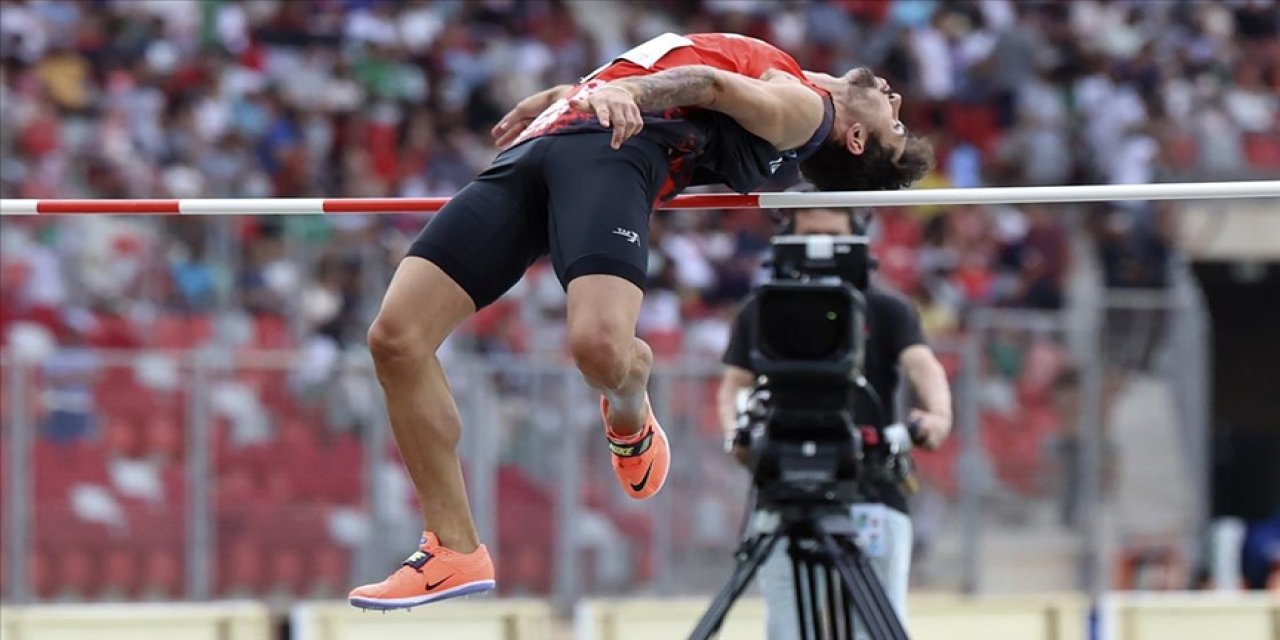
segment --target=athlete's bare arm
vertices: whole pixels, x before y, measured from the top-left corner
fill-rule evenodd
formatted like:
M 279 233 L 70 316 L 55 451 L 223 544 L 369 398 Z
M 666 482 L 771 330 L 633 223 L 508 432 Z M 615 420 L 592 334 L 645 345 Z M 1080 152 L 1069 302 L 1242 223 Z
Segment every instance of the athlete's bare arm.
M 602 124 L 615 129 L 615 147 L 642 128 L 641 111 L 658 111 L 672 107 L 693 106 L 719 111 L 733 118 L 746 129 L 782 150 L 792 149 L 804 145 L 822 123 L 824 105 L 818 94 L 786 74 L 766 74 L 765 79 L 756 79 L 707 66 L 695 65 L 666 70 L 650 75 L 625 78 L 613 81 L 584 99 L 574 101 L 574 108 L 596 113 Z
M 673 69 L 653 75 L 621 79 L 613 82 L 635 93 L 637 103 L 643 111 L 678 106 L 698 106 L 718 111 L 732 117 L 744 128 L 783 150 L 796 148 L 806 143 L 821 124 L 824 110 L 820 96 L 785 73 L 766 74 L 761 80 L 707 66 L 692 66 Z
M 552 87 L 539 92 L 528 97 L 521 101 L 498 122 L 491 131 L 491 135 L 495 138 L 495 145 L 502 149 L 515 140 L 534 119 L 555 101 L 567 95 L 574 86 L 565 84 Z

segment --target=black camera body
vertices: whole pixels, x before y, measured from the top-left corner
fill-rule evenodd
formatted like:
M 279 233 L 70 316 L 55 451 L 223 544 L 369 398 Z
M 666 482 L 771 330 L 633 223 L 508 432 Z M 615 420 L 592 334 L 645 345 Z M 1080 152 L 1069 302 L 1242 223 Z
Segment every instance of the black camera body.
M 875 640 L 908 640 L 908 636 L 859 541 L 859 527 L 848 507 L 859 500 L 860 481 L 874 476 L 864 471 L 864 445 L 855 417 L 853 401 L 861 391 L 880 415 L 870 421 L 882 428 L 883 409 L 864 378 L 866 300 L 864 296 L 871 264 L 865 236 L 782 236 L 774 239 L 773 278 L 758 291 L 749 357 L 758 385 L 740 411 L 733 446 L 747 445 L 757 502 L 745 525 L 734 572 L 693 631 L 690 640 L 708 640 L 719 631 L 731 607 L 755 574 L 784 540 L 793 572 L 794 600 L 802 636 L 855 638 L 855 619 Z
M 758 383 L 744 414 L 750 442 L 751 466 L 762 505 L 845 502 L 855 499 L 863 458 L 863 441 L 851 408 L 851 400 L 862 387 L 865 350 L 866 289 L 871 265 L 866 236 L 775 236 L 770 280 L 757 291 L 756 329 L 750 351 L 751 364 Z

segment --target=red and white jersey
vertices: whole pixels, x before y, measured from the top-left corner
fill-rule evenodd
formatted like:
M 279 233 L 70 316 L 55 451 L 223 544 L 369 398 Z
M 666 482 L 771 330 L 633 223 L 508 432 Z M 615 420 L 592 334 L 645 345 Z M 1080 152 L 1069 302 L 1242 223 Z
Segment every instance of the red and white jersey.
M 608 82 L 624 78 L 647 75 L 682 66 L 704 65 L 758 79 L 770 70 L 783 72 L 793 76 L 824 98 L 829 95 L 827 91 L 808 81 L 795 59 L 777 47 L 758 39 L 731 33 L 714 33 L 679 35 L 668 33 L 652 39 L 624 53 L 585 77 L 566 97 L 556 101 L 534 120 L 517 140 L 516 144 L 537 136 L 579 130 L 581 125 L 594 121 L 594 116 L 574 110 L 569 105 L 571 100 L 592 93 Z M 689 107 L 665 110 L 660 117 L 667 119 L 680 118 Z M 651 119 L 646 116 L 646 128 Z

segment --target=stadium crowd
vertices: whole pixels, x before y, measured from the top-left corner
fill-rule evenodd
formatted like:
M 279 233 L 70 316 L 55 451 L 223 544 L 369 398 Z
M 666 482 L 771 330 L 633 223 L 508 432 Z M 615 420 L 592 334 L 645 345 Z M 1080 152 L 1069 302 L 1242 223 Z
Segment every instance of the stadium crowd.
M 496 154 L 486 130 L 514 100 L 550 84 L 573 81 L 607 56 L 663 31 L 733 31 L 774 41 L 811 69 L 831 72 L 864 63 L 883 73 L 906 98 L 908 124 L 936 137 L 940 168 L 926 186 L 1150 182 L 1178 172 L 1223 177 L 1275 164 L 1280 64 L 1275 2 L 1252 0 L 1213 3 L 934 1 L 759 2 L 750 0 L 639 3 L 474 1 L 393 3 L 373 0 L 177 2 L 29 1 L 0 6 L 1 194 L 7 197 L 239 197 L 451 195 Z M 142 288 L 160 308 L 200 311 L 226 300 L 253 313 L 292 313 L 308 332 L 353 340 L 369 317 L 352 299 L 362 278 L 382 277 L 422 219 L 408 216 L 307 221 L 286 229 L 242 220 L 222 234 L 197 221 L 160 229 L 129 223 L 31 225 L 8 240 L 5 263 L 26 285 L 6 306 L 109 306 Z M 888 213 L 896 230 L 881 248 L 889 281 L 917 297 L 935 329 L 953 327 L 968 304 L 1058 307 L 1066 263 L 1060 224 L 1034 210 L 969 208 Z M 728 305 L 745 291 L 770 225 L 759 216 L 712 212 L 658 217 L 652 264 L 653 285 L 643 329 L 660 334 L 691 326 L 716 351 Z M 1142 245 L 1166 233 L 1157 216 L 1140 210 L 1117 217 L 1102 211 L 1096 233 L 1103 244 Z M 555 317 L 556 289 L 534 276 L 523 293 L 521 331 L 536 331 L 538 316 Z M 220 262 L 217 241 L 243 247 L 243 264 Z M 520 350 L 522 341 L 510 336 L 486 346 Z M 302 305 L 285 309 L 296 286 L 307 287 Z M 369 239 L 386 252 L 370 263 Z
M 808 69 L 833 73 L 861 63 L 875 69 L 904 94 L 904 121 L 934 138 L 939 162 L 924 187 L 1152 182 L 1182 177 L 1220 180 L 1280 170 L 1280 4 L 1271 0 L 1228 0 L 1220 2 L 921 0 L 567 2 L 499 0 L 218 0 L 207 2 L 9 0 L 0 7 L 0 196 L 8 198 L 110 198 L 448 196 L 463 186 L 497 153 L 486 131 L 516 100 L 546 86 L 574 81 L 617 52 L 663 32 L 731 31 L 774 41 Z M 0 339 L 13 352 L 39 354 L 49 387 L 43 434 L 64 441 L 100 429 L 93 385 L 111 371 L 83 347 L 299 346 L 303 354 L 291 391 L 306 397 L 358 351 L 386 280 L 425 215 L 306 218 L 4 220 L 0 248 Z M 1162 209 L 1139 205 L 1094 208 L 1083 225 L 1041 207 L 938 207 L 878 212 L 873 241 L 883 281 L 915 298 L 931 338 L 962 330 L 967 310 L 979 305 L 1055 309 L 1064 306 L 1073 233 L 1094 239 L 1110 286 L 1161 286 L 1171 231 Z M 650 281 L 639 329 L 661 355 L 719 356 L 737 303 L 755 281 L 773 222 L 759 211 L 661 212 L 653 217 Z M 453 349 L 495 355 L 562 350 L 564 295 L 546 265 L 537 265 L 512 293 L 476 318 Z M 241 444 L 253 444 L 265 428 L 238 396 L 217 399 Z M 330 422 L 369 403 L 320 395 Z M 149 420 L 139 443 L 116 443 L 121 451 L 172 435 L 173 425 Z M 159 364 L 136 371 L 142 382 L 172 380 Z M 148 569 L 174 581 L 172 557 Z M 786 188 L 797 176 L 783 174 L 768 189 Z M 300 417 L 279 428 L 298 437 Z

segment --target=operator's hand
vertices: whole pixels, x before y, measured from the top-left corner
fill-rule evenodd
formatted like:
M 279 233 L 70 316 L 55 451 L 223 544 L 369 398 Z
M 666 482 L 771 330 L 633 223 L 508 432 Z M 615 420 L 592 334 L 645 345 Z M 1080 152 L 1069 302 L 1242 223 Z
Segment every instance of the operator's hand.
M 930 413 L 916 409 L 911 409 L 908 423 L 918 422 L 920 435 L 916 444 L 927 450 L 935 450 L 941 447 L 950 432 L 951 422 L 946 416 Z
M 639 132 L 643 127 L 643 117 L 631 92 L 617 85 L 605 84 L 584 98 L 577 98 L 571 101 L 571 106 L 581 112 L 594 113 L 602 126 L 613 129 L 611 144 L 612 149 L 619 149 L 626 140 Z
M 500 149 L 506 148 L 526 129 L 529 124 L 558 98 L 556 92 L 543 91 L 523 99 L 502 118 L 491 130 L 496 146 Z

